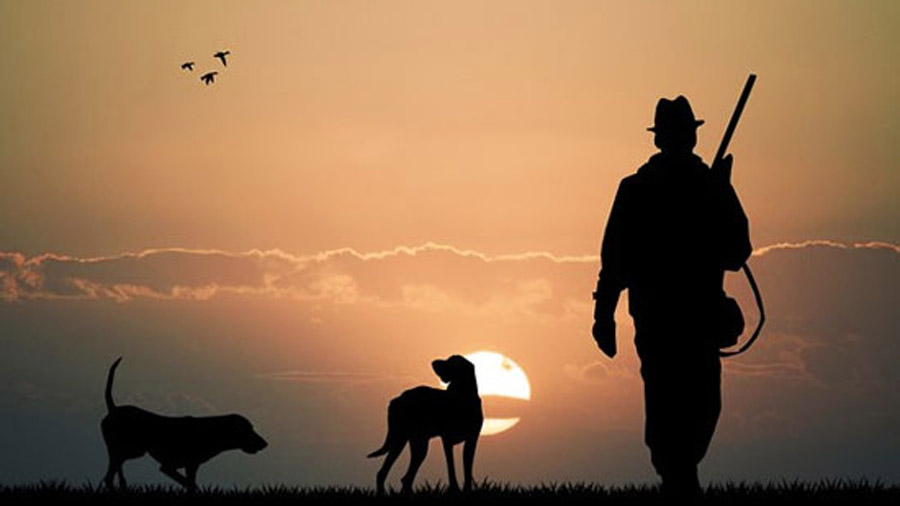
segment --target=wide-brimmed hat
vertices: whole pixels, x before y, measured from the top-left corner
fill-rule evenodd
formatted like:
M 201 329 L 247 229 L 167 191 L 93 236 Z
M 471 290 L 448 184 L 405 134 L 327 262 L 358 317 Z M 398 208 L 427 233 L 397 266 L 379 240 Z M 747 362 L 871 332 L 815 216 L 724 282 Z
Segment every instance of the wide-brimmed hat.
M 694 114 L 688 101 L 684 96 L 679 95 L 676 99 L 672 100 L 661 98 L 656 106 L 655 119 L 655 124 L 646 129 L 653 132 L 664 131 L 682 130 L 688 128 L 695 128 L 703 124 L 704 120 L 695 119 Z

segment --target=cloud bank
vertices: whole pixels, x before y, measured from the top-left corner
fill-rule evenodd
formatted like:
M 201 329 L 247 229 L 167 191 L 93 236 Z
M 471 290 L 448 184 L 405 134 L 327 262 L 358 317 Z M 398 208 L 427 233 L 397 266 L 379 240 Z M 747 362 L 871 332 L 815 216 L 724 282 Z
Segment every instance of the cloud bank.
M 589 335 L 593 290 L 599 263 L 597 256 L 564 256 L 541 252 L 495 256 L 433 243 L 369 253 L 343 249 L 297 256 L 276 250 L 239 252 L 163 249 L 96 258 L 0 253 L 0 336 L 5 352 L 0 358 L 0 441 L 8 450 L 0 462 L 0 476 L 44 477 L 48 471 L 71 469 L 71 456 L 55 465 L 29 458 L 36 450 L 15 438 L 3 438 L 26 427 L 47 453 L 62 444 L 85 451 L 78 469 L 103 468 L 102 442 L 97 439 L 96 424 L 103 411 L 100 390 L 109 361 L 121 354 L 129 358 L 116 383 L 117 399 L 177 414 L 245 411 L 279 444 L 253 462 L 234 461 L 231 477 L 264 480 L 273 475 L 289 482 L 366 484 L 372 471 L 358 460 L 382 440 L 385 404 L 406 387 L 437 382 L 427 364 L 438 355 L 489 349 L 506 353 L 526 370 L 534 391 L 529 405 L 511 407 L 522 420 L 510 433 L 485 442 L 482 466 L 492 478 L 528 482 L 556 479 L 625 482 L 652 478 L 642 445 L 642 388 L 625 304 L 617 313 L 620 355 L 612 362 L 599 355 Z M 760 248 L 750 260 L 767 305 L 767 325 L 760 340 L 748 353 L 724 363 L 725 402 L 717 438 L 704 468 L 725 478 L 868 476 L 900 481 L 900 443 L 894 433 L 900 421 L 900 315 L 900 247 L 891 244 L 808 241 Z M 726 289 L 740 301 L 751 326 L 755 311 L 749 291 L 740 275 L 729 275 Z M 545 461 L 544 467 L 522 467 L 524 461 Z M 426 468 L 426 476 L 441 477 L 441 470 Z M 73 423 L 83 432 L 72 437 Z
M 225 294 L 240 294 L 345 301 L 378 297 L 392 291 L 413 304 L 431 299 L 436 303 L 441 296 L 434 288 L 440 283 L 429 278 L 428 269 L 443 271 L 447 266 L 473 276 L 500 271 L 511 274 L 538 266 L 568 266 L 596 268 L 600 263 L 597 255 L 561 256 L 546 252 L 530 252 L 493 256 L 448 245 L 427 243 L 419 246 L 400 246 L 390 250 L 362 253 L 348 247 L 306 255 L 295 255 L 276 250 L 236 252 L 174 248 L 154 249 L 111 256 L 85 258 L 49 253 L 28 257 L 16 252 L 0 252 L 0 297 L 7 301 L 39 299 L 109 299 L 124 302 L 139 298 L 162 299 L 206 299 Z M 900 246 L 881 242 L 846 244 L 832 241 L 816 240 L 767 246 L 754 251 L 755 258 L 789 250 L 825 249 L 832 250 L 869 250 L 887 253 L 900 253 Z M 532 291 L 539 299 L 542 288 L 538 280 L 519 280 L 521 289 Z M 394 275 L 389 279 L 371 274 L 374 262 Z
M 379 252 L 361 253 L 349 247 L 307 255 L 293 255 L 278 250 L 235 252 L 175 248 L 155 249 L 104 257 L 83 258 L 50 253 L 30 257 L 14 252 L 0 252 L 0 284 L 2 296 L 6 301 L 37 299 L 111 299 L 124 302 L 138 298 L 165 299 L 208 299 L 221 294 L 239 294 L 285 296 L 306 299 L 328 298 L 339 300 L 356 297 L 359 282 L 352 274 L 362 264 L 376 262 L 391 264 L 404 260 L 419 264 L 435 258 L 451 258 L 470 265 L 513 263 L 591 264 L 597 261 L 597 256 L 559 256 L 546 252 L 535 252 L 490 256 L 480 252 L 432 243 L 411 247 L 403 246 Z

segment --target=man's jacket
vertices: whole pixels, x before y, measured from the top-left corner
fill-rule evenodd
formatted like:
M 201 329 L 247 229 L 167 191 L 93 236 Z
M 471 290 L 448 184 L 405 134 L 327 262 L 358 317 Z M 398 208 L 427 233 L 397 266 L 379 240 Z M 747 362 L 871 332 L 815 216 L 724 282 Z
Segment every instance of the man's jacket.
M 715 173 L 695 154 L 676 155 L 657 153 L 634 174 L 621 180 L 609 217 L 602 244 L 600 273 L 597 287 L 598 313 L 611 318 L 622 289 L 629 289 L 629 311 L 636 321 L 674 315 L 689 321 L 708 318 L 722 292 L 724 270 L 739 270 L 752 252 L 747 219 L 731 184 Z

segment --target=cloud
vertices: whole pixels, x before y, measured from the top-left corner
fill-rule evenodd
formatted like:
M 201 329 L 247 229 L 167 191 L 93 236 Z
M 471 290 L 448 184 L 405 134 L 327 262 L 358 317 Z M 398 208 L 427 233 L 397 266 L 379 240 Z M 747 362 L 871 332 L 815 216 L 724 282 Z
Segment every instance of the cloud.
M 336 307 L 358 304 L 428 313 L 472 317 L 515 318 L 522 315 L 546 322 L 589 319 L 590 297 L 599 261 L 595 255 L 565 256 L 542 251 L 495 255 L 433 243 L 366 253 L 347 248 L 297 256 L 278 250 L 237 252 L 167 248 L 103 257 L 82 258 L 50 253 L 30 257 L 14 252 L 0 252 L 0 292 L 5 301 L 72 299 L 79 300 L 111 300 L 125 303 L 140 300 L 203 300 L 231 296 L 296 299 L 315 302 L 314 313 L 322 314 L 324 304 Z M 900 332 L 895 311 L 900 304 L 900 246 L 881 242 L 847 244 L 823 239 L 767 246 L 756 250 L 751 260 L 770 315 L 762 339 L 753 352 L 731 362 L 730 374 L 826 384 L 841 388 L 863 388 L 878 384 L 897 384 L 898 378 L 887 358 L 898 358 L 892 341 Z M 737 295 L 751 321 L 755 308 L 740 276 L 731 275 L 726 288 Z M 594 377 L 587 368 L 574 376 L 586 379 Z M 857 350 L 873 350 L 868 356 Z
M 759 250 L 751 262 L 766 305 L 767 322 L 759 341 L 745 354 L 725 362 L 726 382 L 726 403 L 732 407 L 724 411 L 722 424 L 729 438 L 764 442 L 771 446 L 805 444 L 813 454 L 819 448 L 841 448 L 850 454 L 870 439 L 886 441 L 892 437 L 889 429 L 900 416 L 900 373 L 896 366 L 900 358 L 900 314 L 900 249 L 895 245 L 873 242 L 869 243 L 843 244 L 830 241 L 808 241 L 802 243 L 777 245 Z M 737 294 L 748 318 L 755 317 L 754 305 L 741 276 L 731 276 L 727 284 L 728 293 Z M 799 457 L 784 454 L 785 463 Z M 895 444 L 890 451 L 900 451 Z
M 81 258 L 55 254 L 44 254 L 29 258 L 17 253 L 0 253 L 0 271 L 5 289 L 4 296 L 7 300 L 32 299 L 91 299 L 108 298 L 120 301 L 126 301 L 136 298 L 177 299 L 182 298 L 208 298 L 222 289 L 240 292 L 264 290 L 267 285 L 267 273 L 280 272 L 293 266 L 293 259 L 276 251 L 264 252 L 229 253 L 212 250 L 191 250 L 172 248 L 150 250 L 107 257 Z
M 408 382 L 416 382 L 414 377 L 407 375 L 395 375 L 380 373 L 356 372 L 330 371 L 281 371 L 277 372 L 264 373 L 256 375 L 259 378 L 269 380 L 285 381 L 320 384 L 318 383 L 327 383 L 366 384 L 380 382 L 393 382 L 397 381 Z
M 399 305 L 424 311 L 463 310 L 470 313 L 571 313 L 570 300 L 564 297 L 557 300 L 557 281 L 526 274 L 550 266 L 591 268 L 598 259 L 593 256 L 558 256 L 544 251 L 492 256 L 483 253 L 432 243 L 414 247 L 401 247 L 373 253 L 362 253 L 346 248 L 307 255 L 292 255 L 276 250 L 233 253 L 215 250 L 157 249 L 106 257 L 82 258 L 53 254 L 43 254 L 28 258 L 18 253 L 0 253 L 0 284 L 3 299 L 10 301 L 67 299 L 86 300 L 108 299 L 123 302 L 145 299 L 166 300 L 202 300 L 231 295 L 256 296 L 327 301 L 338 305 L 365 302 L 383 305 Z
M 78 405 L 95 433 L 96 418 L 102 411 L 102 386 L 111 357 L 123 354 L 146 366 L 120 378 L 121 400 L 170 413 L 249 412 L 274 440 L 289 441 L 301 430 L 303 444 L 283 450 L 302 454 L 308 442 L 331 438 L 354 448 L 339 465 L 351 469 L 363 450 L 380 438 L 385 403 L 403 388 L 435 381 L 428 366 L 430 358 L 489 348 L 508 354 L 527 371 L 535 393 L 521 424 L 509 435 L 548 455 L 548 468 L 575 469 L 553 446 L 538 442 L 549 433 L 571 439 L 571 449 L 598 456 L 608 449 L 585 434 L 616 430 L 616 442 L 641 447 L 642 394 L 638 360 L 630 343 L 631 326 L 624 302 L 617 313 L 620 354 L 612 361 L 601 357 L 590 337 L 591 297 L 600 261 L 594 256 L 564 256 L 541 252 L 494 256 L 437 244 L 367 253 L 346 249 L 297 256 L 275 250 L 239 252 L 169 249 L 94 258 L 0 253 L 0 282 L 6 302 L 0 302 L 0 339 L 5 349 L 0 364 L 8 376 L 0 387 L 0 408 L 23 419 L 45 410 L 64 425 L 61 405 Z M 740 443 L 773 452 L 759 468 L 746 467 L 747 476 L 796 475 L 813 461 L 834 475 L 852 468 L 838 457 L 873 440 L 884 455 L 900 455 L 893 431 L 900 418 L 900 315 L 900 253 L 897 246 L 878 243 L 843 244 L 825 240 L 762 247 L 750 261 L 766 302 L 768 322 L 758 343 L 748 353 L 724 362 L 724 406 L 717 442 L 730 459 L 723 469 L 739 469 L 753 452 L 741 454 Z M 727 291 L 739 300 L 751 325 L 754 314 L 752 298 L 740 274 L 728 274 Z M 896 469 L 896 458 L 866 469 Z M 59 402 L 46 402 L 38 396 L 59 395 Z M 56 427 L 40 434 L 62 433 Z
M 633 371 L 628 368 L 622 366 L 621 362 L 605 361 L 607 362 L 594 361 L 582 366 L 568 364 L 563 367 L 563 371 L 566 376 L 576 381 L 591 384 L 601 384 L 616 379 L 634 380 L 638 378 Z
M 760 373 L 765 370 L 781 378 L 803 378 L 840 389 L 865 388 L 888 384 L 899 386 L 900 375 L 892 365 L 900 356 L 896 338 L 900 333 L 900 320 L 895 309 L 900 306 L 900 247 L 876 242 L 844 245 L 823 241 L 811 241 L 805 243 L 767 248 L 753 261 L 768 312 L 767 325 L 758 347 L 739 361 L 743 368 L 735 368 L 736 373 Z M 738 292 L 740 280 L 731 278 L 729 291 Z M 754 307 L 744 290 L 743 307 L 749 309 Z
M 596 255 L 564 256 L 542 251 L 495 255 L 433 243 L 413 247 L 401 246 L 388 250 L 366 253 L 344 248 L 306 255 L 293 255 L 277 250 L 237 252 L 175 248 L 155 249 L 104 257 L 83 258 L 49 253 L 28 257 L 16 252 L 0 252 L 0 291 L 4 300 L 53 299 L 110 299 L 123 302 L 141 298 L 156 299 L 208 299 L 219 295 L 236 294 L 330 300 L 345 303 L 362 300 L 401 301 L 426 309 L 466 302 L 499 306 L 538 306 L 558 295 L 556 280 L 521 274 L 543 270 L 561 274 L 565 267 L 581 276 L 583 272 L 596 269 L 599 259 Z M 766 246 L 753 254 L 762 257 L 783 251 L 825 248 L 845 250 L 864 249 L 900 253 L 900 246 L 879 242 L 845 244 L 829 241 L 807 241 Z M 501 296 L 475 283 L 463 283 L 466 279 L 504 285 Z M 457 274 L 463 278 L 449 281 L 447 274 Z M 567 311 L 558 307 L 547 310 Z M 585 285 L 593 285 L 589 277 Z
M 219 409 L 210 401 L 202 397 L 179 390 L 165 390 L 158 386 L 147 391 L 128 393 L 123 394 L 115 400 L 117 405 L 132 404 L 162 414 L 190 413 L 199 416 L 219 414 Z
M 803 364 L 793 360 L 788 360 L 780 363 L 768 363 L 762 364 L 758 363 L 752 364 L 736 362 L 728 367 L 728 373 L 736 375 L 750 377 L 767 377 L 781 380 L 794 381 L 809 382 L 813 381 L 813 377 L 807 372 Z
M 795 243 L 786 242 L 771 245 L 754 250 L 753 256 L 762 256 L 772 251 L 785 250 L 792 250 L 803 249 L 813 247 L 827 247 L 847 250 L 852 249 L 885 249 L 900 253 L 900 245 L 877 241 L 864 242 L 847 244 L 838 241 L 824 240 L 809 240 Z

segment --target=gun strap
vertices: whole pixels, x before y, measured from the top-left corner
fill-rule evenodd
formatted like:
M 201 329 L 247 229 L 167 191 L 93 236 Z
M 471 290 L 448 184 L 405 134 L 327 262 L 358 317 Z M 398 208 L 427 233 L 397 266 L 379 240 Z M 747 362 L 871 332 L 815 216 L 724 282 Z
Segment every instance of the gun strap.
M 751 336 L 739 349 L 732 351 L 719 351 L 719 357 L 730 357 L 735 356 L 744 352 L 751 347 L 760 334 L 762 328 L 765 321 L 765 315 L 762 298 L 757 285 L 748 264 L 744 263 L 742 269 L 751 287 L 759 312 L 759 320 L 755 329 Z

